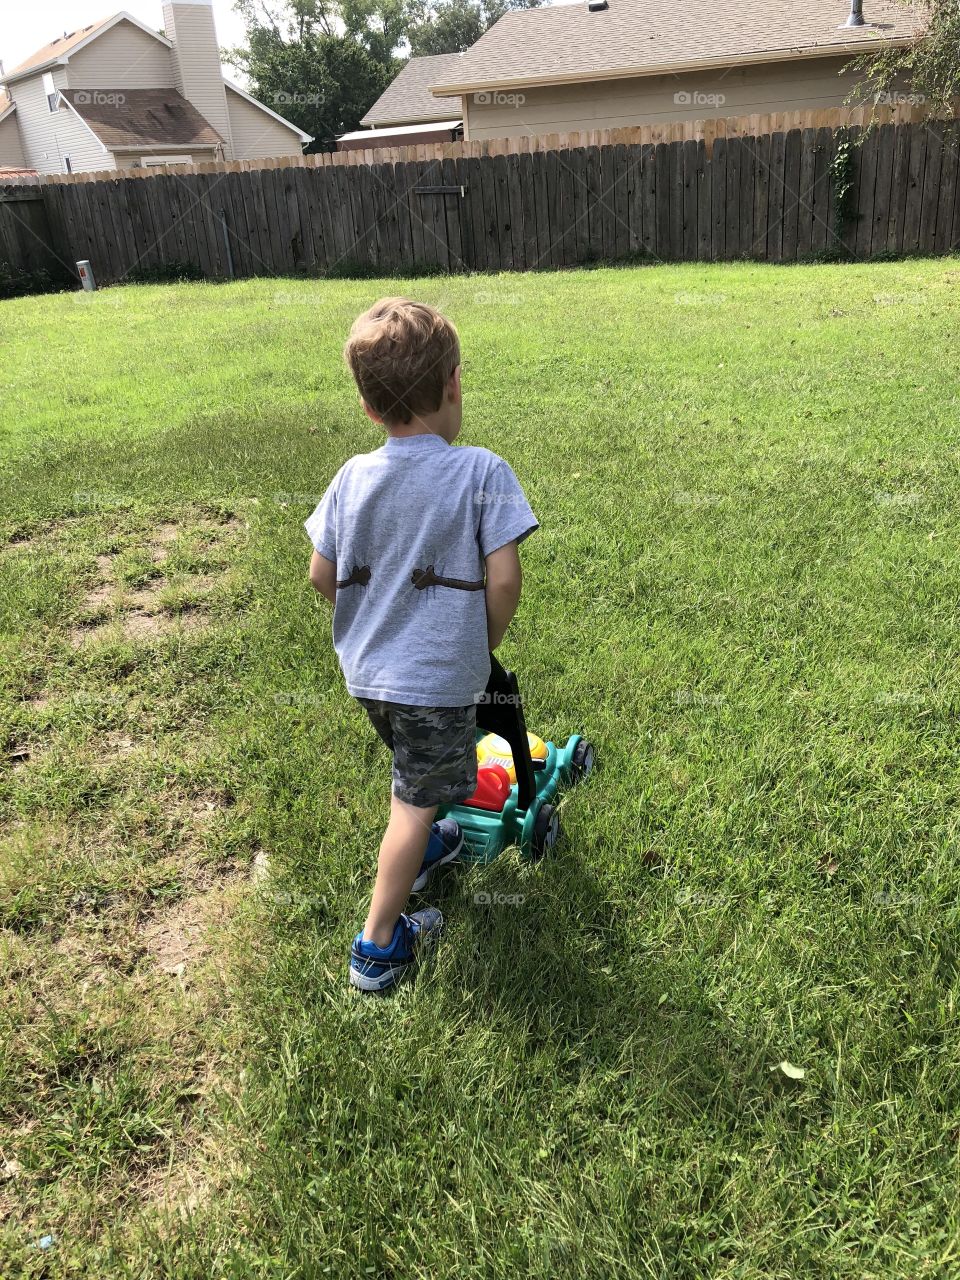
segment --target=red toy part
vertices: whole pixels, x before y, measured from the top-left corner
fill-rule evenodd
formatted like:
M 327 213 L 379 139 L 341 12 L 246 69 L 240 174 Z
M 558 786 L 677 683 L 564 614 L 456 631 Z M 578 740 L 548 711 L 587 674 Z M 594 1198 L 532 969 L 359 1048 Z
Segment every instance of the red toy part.
M 501 764 L 481 767 L 478 771 L 478 785 L 473 795 L 463 803 L 469 806 L 496 812 L 501 812 L 511 791 L 512 785 L 507 771 Z

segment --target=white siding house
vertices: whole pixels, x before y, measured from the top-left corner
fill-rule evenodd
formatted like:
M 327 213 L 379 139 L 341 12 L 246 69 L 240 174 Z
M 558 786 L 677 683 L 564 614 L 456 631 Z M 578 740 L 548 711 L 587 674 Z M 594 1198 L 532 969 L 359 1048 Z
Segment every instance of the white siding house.
M 0 169 L 31 169 L 47 174 L 226 159 L 255 159 L 300 153 L 311 137 L 268 107 L 223 79 L 211 0 L 168 0 L 163 7 L 165 35 L 153 30 L 126 11 L 53 41 L 2 78 L 11 103 L 0 100 Z

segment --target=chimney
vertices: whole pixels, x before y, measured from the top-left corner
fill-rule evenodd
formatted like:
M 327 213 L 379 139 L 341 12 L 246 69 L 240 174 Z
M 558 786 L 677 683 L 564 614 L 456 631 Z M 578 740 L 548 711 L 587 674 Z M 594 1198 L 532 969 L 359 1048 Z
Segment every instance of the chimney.
M 175 87 L 217 131 L 224 139 L 224 159 L 231 159 L 233 155 L 231 131 L 211 0 L 163 0 L 164 33 L 171 42 Z
M 861 27 L 867 25 L 864 18 L 863 11 L 863 0 L 851 0 L 851 11 L 846 21 L 840 28 Z

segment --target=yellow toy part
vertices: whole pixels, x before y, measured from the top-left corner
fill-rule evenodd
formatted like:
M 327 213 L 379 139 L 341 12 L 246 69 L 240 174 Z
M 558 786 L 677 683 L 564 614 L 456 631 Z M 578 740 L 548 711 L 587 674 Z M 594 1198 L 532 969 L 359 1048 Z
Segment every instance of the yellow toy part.
M 501 736 L 489 733 L 477 743 L 478 768 L 489 767 L 495 764 L 501 765 L 507 772 L 512 784 L 516 784 L 517 779 L 512 750 L 509 743 Z M 547 756 L 546 742 L 535 734 L 528 732 L 527 736 L 532 758 L 536 760 L 545 760 Z

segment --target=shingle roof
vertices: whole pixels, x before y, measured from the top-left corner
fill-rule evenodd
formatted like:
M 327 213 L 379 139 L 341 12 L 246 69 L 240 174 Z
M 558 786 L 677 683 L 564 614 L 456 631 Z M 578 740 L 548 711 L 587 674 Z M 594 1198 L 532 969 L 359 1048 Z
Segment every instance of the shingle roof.
M 858 28 L 841 27 L 850 11 L 846 0 L 685 0 L 679 7 L 675 0 L 610 0 L 608 9 L 590 13 L 584 0 L 579 3 L 507 12 L 450 70 L 433 80 L 432 89 L 450 92 L 468 92 L 478 88 L 607 78 L 802 56 L 818 51 L 842 53 L 890 39 L 906 42 L 918 30 L 918 14 L 894 0 L 864 0 L 867 21 L 878 25 Z
M 113 150 L 129 147 L 172 146 L 197 146 L 212 147 L 223 142 L 221 136 L 200 114 L 194 106 L 173 89 L 86 89 L 71 88 L 61 90 L 62 95 L 107 148 Z
M 430 88 L 436 81 L 453 76 L 464 55 L 455 53 L 411 58 L 362 119 L 361 124 L 368 125 L 406 124 L 441 119 L 450 115 L 450 105 L 431 95 Z
M 97 29 L 112 21 L 116 15 L 112 14 L 96 22 L 72 32 L 44 46 L 19 65 L 6 73 L 12 77 L 32 68 L 41 66 L 63 56 L 78 44 L 90 37 Z

